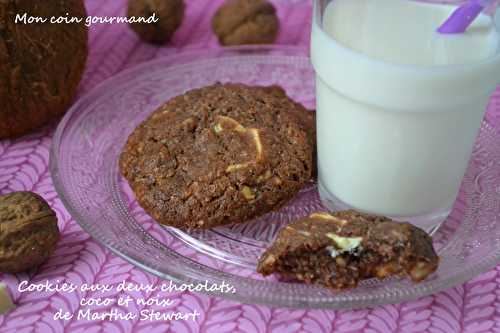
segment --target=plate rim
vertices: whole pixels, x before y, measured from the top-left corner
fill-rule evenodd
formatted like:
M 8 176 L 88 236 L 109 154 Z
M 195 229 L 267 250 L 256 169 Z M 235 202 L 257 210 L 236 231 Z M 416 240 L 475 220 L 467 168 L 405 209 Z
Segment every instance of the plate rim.
M 267 46 L 257 45 L 259 46 L 242 46 L 203 50 L 192 50 L 184 52 L 179 52 L 154 59 L 126 69 L 104 80 L 82 95 L 78 99 L 66 113 L 58 125 L 53 137 L 50 150 L 49 168 L 54 187 L 65 208 L 71 216 L 91 237 L 113 253 L 141 270 L 155 275 L 162 279 L 167 279 L 179 284 L 197 282 L 184 273 L 170 270 L 167 272 L 151 265 L 144 264 L 122 246 L 109 241 L 90 227 L 67 197 L 60 175 L 58 163 L 60 143 L 68 124 L 80 107 L 100 95 L 102 90 L 109 86 L 119 79 L 154 65 L 162 63 L 168 59 L 173 60 L 194 54 L 199 59 L 187 61 L 182 65 L 196 62 L 206 55 L 216 58 L 223 54 L 233 57 L 237 57 L 235 53 L 245 51 L 262 52 L 266 50 L 292 52 L 296 56 L 308 57 L 308 49 L 303 47 L 275 45 Z M 465 282 L 478 275 L 495 267 L 500 260 L 500 250 L 462 271 L 460 275 L 456 275 L 433 282 L 424 282 L 413 287 L 411 297 L 407 291 L 397 290 L 386 291 L 384 298 L 359 296 L 335 297 L 328 301 L 315 302 L 278 297 L 276 295 L 263 297 L 250 295 L 244 299 L 236 293 L 232 294 L 207 291 L 202 291 L 203 294 L 220 297 L 243 303 L 292 308 L 313 309 L 356 309 L 396 303 L 418 299 L 444 290 Z M 236 275 L 226 272 L 222 273 L 237 277 L 239 282 L 249 282 L 260 285 L 258 289 L 268 289 L 269 281 L 255 279 Z M 198 265 L 214 270 L 214 268 L 207 266 L 189 258 L 185 258 Z M 498 127 L 485 120 L 486 124 L 491 127 L 494 132 L 498 131 Z M 405 294 L 411 298 L 404 300 L 399 299 Z M 341 293 L 331 293 L 336 296 L 343 295 Z M 167 249 L 171 252 L 174 252 L 179 255 L 175 250 Z M 324 289 L 320 287 L 311 287 L 312 289 L 317 288 Z M 292 55 L 280 55 L 286 57 Z

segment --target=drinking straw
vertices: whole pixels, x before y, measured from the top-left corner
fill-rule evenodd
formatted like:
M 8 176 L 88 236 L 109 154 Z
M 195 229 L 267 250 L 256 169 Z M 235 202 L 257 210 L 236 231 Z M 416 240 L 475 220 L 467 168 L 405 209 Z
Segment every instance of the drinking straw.
M 471 0 L 466 3 L 458 7 L 443 24 L 439 27 L 437 31 L 442 34 L 455 34 L 464 33 L 466 30 L 482 11 L 494 2 L 496 0 Z

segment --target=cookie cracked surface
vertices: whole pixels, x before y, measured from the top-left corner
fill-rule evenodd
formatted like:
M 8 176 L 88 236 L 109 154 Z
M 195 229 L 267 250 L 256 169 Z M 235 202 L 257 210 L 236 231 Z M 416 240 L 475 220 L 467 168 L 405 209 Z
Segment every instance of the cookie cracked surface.
M 157 222 L 184 229 L 204 229 L 232 223 L 243 222 L 280 207 L 296 194 L 310 180 L 313 170 L 313 148 L 310 133 L 306 128 L 310 122 L 310 112 L 288 98 L 280 87 L 251 87 L 240 84 L 216 84 L 204 88 L 193 90 L 172 99 L 158 109 L 131 134 L 120 158 L 120 169 L 132 188 L 140 204 Z
M 364 214 L 353 211 L 345 211 L 333 214 L 325 213 L 314 213 L 283 228 L 274 243 L 260 258 L 257 270 L 264 275 L 276 273 L 289 278 L 293 278 L 306 283 L 322 285 L 335 290 L 357 287 L 359 280 L 376 277 L 381 279 L 394 275 L 407 275 L 415 282 L 422 281 L 438 268 L 439 258 L 434 250 L 431 237 L 422 230 L 408 223 L 400 223 L 384 217 Z

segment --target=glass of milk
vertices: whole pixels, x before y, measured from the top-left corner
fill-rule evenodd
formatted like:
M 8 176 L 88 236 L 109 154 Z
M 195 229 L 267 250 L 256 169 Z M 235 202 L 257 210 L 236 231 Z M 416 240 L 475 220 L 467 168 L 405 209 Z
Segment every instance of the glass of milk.
M 333 211 L 351 208 L 370 213 L 385 215 L 428 229 L 442 222 L 448 215 L 457 196 L 489 98 L 500 80 L 499 28 L 490 15 L 481 14 L 464 34 L 440 35 L 435 31 L 457 7 L 452 2 L 401 0 L 315 0 L 311 46 L 311 58 L 316 74 L 318 167 L 320 195 L 325 205 Z

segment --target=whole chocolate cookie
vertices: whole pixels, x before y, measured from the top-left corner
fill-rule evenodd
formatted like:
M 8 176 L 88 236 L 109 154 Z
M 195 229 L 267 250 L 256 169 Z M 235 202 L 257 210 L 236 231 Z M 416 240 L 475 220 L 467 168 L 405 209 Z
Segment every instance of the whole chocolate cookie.
M 141 206 L 160 223 L 186 229 L 209 228 L 231 223 L 243 222 L 279 207 L 292 198 L 311 177 L 313 165 L 313 147 L 304 126 L 298 119 L 307 111 L 284 95 L 272 93 L 269 88 L 251 87 L 240 84 L 217 84 L 188 92 L 169 101 L 157 110 L 131 134 L 120 158 L 120 169 L 132 188 Z
M 269 2 L 265 0 L 227 0 L 217 11 L 212 19 L 212 29 L 217 36 L 221 45 L 265 44 L 270 44 L 274 42 L 279 32 L 279 20 L 276 14 L 275 7 Z

